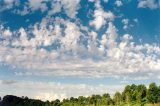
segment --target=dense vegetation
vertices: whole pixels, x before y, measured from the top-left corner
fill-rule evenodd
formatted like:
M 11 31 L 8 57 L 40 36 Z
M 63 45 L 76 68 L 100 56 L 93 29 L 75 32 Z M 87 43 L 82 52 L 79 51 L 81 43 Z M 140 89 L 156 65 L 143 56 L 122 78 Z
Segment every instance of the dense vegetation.
M 49 102 L 50 101 L 45 101 L 45 102 L 40 100 L 30 99 L 27 97 L 17 97 L 12 95 L 8 95 L 4 96 L 2 100 L 0 99 L 2 106 L 144 106 L 147 104 L 153 104 L 153 105 L 157 104 L 157 106 L 160 106 L 159 102 L 160 104 L 160 86 L 158 87 L 155 83 L 151 83 L 147 89 L 145 85 L 137 85 L 133 84 L 131 85 L 127 85 L 122 93 L 118 92 L 115 93 L 112 99 L 108 93 L 106 93 L 102 95 L 93 95 L 88 97 L 80 96 L 77 98 L 72 97 L 69 99 L 64 99 L 61 101 L 57 99 L 53 101 Z

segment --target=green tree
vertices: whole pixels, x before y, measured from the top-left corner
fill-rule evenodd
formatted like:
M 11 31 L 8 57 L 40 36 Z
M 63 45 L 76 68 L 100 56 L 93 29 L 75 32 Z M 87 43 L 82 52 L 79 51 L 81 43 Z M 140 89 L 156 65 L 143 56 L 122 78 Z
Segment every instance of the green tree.
M 137 91 L 136 93 L 137 87 L 137 85 L 133 84 L 130 86 L 130 88 L 131 92 L 130 90 L 131 95 L 131 99 L 132 103 L 134 101 L 136 101 L 136 95 Z
M 71 97 L 70 100 L 70 106 L 74 106 L 78 101 L 78 99 L 73 97 Z
M 97 103 L 96 102 L 96 106 L 100 106 L 102 102 L 102 98 L 101 95 L 95 95 Z
M 102 95 L 102 104 L 105 105 L 109 105 L 113 103 L 113 102 L 109 94 L 110 93 L 106 93 Z
M 70 101 L 67 99 L 63 99 L 62 103 L 61 101 L 62 106 L 69 106 L 70 105 Z
M 131 95 L 132 97 L 131 90 L 131 86 L 129 85 L 127 85 L 124 90 L 122 94 L 123 96 L 124 101 L 129 105 L 127 106 L 131 106 L 130 105 L 132 99 Z
M 147 93 L 147 101 L 150 103 L 154 104 L 158 102 L 159 93 L 158 95 L 159 90 L 156 84 L 155 83 L 151 83 L 149 86 Z
M 160 104 L 160 87 L 159 85 L 158 96 L 158 101 Z
M 145 100 L 147 89 L 145 86 L 146 85 L 138 85 L 136 91 L 136 99 L 137 103 L 142 104 L 140 103 L 145 101 Z
M 45 102 L 45 106 L 50 106 L 50 102 L 48 100 Z
M 86 102 L 86 98 L 82 96 L 79 96 L 78 98 L 78 102 L 80 106 L 85 106 Z
M 113 98 L 115 105 L 117 106 L 121 105 L 122 96 L 120 92 L 116 92 Z
M 97 102 L 96 97 L 96 95 L 92 95 L 89 100 L 89 103 L 94 105 L 95 106 L 96 106 Z
M 60 106 L 61 104 L 59 99 L 56 99 L 53 103 L 54 105 L 52 106 Z

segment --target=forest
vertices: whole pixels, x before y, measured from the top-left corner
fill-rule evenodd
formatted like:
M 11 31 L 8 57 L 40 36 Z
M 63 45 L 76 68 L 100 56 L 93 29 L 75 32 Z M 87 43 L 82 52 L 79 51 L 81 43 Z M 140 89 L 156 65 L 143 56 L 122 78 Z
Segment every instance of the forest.
M 81 96 L 80 96 L 76 98 L 75 97 L 65 98 L 61 101 L 58 99 L 51 101 L 45 101 L 33 99 L 29 99 L 28 97 L 22 96 L 24 97 L 19 97 L 12 95 L 7 95 L 2 98 L 1 96 L 0 99 L 0 106 L 160 106 L 160 86 L 156 85 L 156 83 L 150 83 L 148 87 L 142 84 L 138 85 L 133 84 L 131 85 L 126 85 L 123 91 L 121 92 L 117 91 L 112 97 L 109 93 L 104 93 L 103 95 L 95 94 L 92 95 L 87 97 Z

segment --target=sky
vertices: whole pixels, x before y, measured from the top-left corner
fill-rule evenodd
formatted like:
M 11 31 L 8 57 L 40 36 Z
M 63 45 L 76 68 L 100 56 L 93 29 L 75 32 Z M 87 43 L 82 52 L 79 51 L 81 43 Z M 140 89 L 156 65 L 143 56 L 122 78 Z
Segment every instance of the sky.
M 76 97 L 81 95 L 86 96 L 96 94 L 110 93 L 112 95 L 117 91 L 122 91 L 127 84 L 143 84 L 147 85 L 152 82 L 160 83 L 160 5 L 159 7 L 160 0 L 0 0 L 0 96 L 9 95 L 26 96 L 37 99 L 46 100 L 50 100 L 68 98 L 72 96 Z

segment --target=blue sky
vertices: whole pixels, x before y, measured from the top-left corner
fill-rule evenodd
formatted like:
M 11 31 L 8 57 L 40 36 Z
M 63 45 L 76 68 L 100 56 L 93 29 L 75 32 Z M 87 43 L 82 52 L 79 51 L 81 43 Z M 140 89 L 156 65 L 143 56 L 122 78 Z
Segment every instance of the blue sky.
M 108 92 L 112 95 L 117 90 L 123 90 L 124 85 L 134 83 L 136 84 L 143 83 L 147 85 L 152 82 L 160 83 L 160 40 L 160 19 L 159 0 L 78 0 L 2 0 L 0 2 L 0 77 L 0 95 L 13 94 L 19 96 L 28 96 L 32 98 L 38 98 L 44 100 L 52 100 L 57 98 L 61 99 L 67 97 L 83 95 L 100 94 Z

